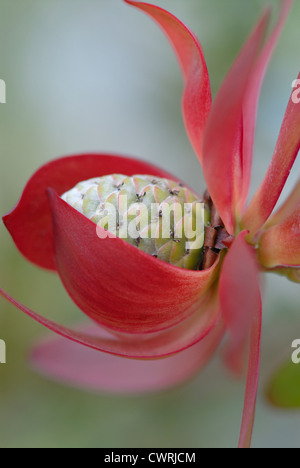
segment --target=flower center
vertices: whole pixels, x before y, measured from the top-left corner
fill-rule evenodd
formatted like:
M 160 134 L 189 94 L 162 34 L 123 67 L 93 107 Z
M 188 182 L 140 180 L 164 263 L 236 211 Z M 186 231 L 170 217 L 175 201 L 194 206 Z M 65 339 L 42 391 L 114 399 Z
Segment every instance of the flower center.
M 130 177 L 120 174 L 110 175 L 81 182 L 75 187 L 63 195 L 62 199 L 83 214 L 97 225 L 97 233 L 100 238 L 107 237 L 118 237 L 139 249 L 159 259 L 181 268 L 198 270 L 209 264 L 216 249 L 211 242 L 206 246 L 205 236 L 210 234 L 210 210 L 208 204 L 189 189 L 178 183 L 171 180 L 145 175 L 138 175 Z M 106 236 L 106 232 L 113 236 Z
M 208 208 L 210 212 L 210 221 L 209 225 L 205 227 L 204 251 L 203 258 L 202 269 L 204 270 L 210 268 L 215 262 L 220 254 L 222 250 L 227 249 L 228 247 L 227 243 L 231 241 L 233 237 L 229 235 L 219 214 L 207 190 L 204 195 L 204 201 Z

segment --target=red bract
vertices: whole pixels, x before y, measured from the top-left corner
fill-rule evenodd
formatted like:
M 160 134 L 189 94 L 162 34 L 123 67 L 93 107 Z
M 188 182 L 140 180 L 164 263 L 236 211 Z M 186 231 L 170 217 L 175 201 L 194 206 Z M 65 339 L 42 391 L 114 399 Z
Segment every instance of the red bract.
M 175 17 L 157 6 L 125 0 L 151 16 L 167 34 L 177 54 L 185 80 L 183 112 L 188 135 L 202 166 L 213 205 L 219 213 L 230 236 L 225 241 L 226 247 L 211 268 L 200 271 L 189 271 L 161 262 L 119 239 L 98 239 L 94 224 L 63 201 L 60 196 L 81 181 L 114 173 L 143 174 L 177 179 L 164 171 L 147 163 L 129 158 L 101 154 L 74 156 L 56 160 L 44 166 L 30 179 L 16 208 L 3 219 L 21 253 L 29 260 L 39 266 L 57 272 L 73 301 L 93 320 L 94 324 L 79 330 L 72 330 L 49 320 L 22 305 L 1 289 L 0 294 L 12 304 L 60 336 L 38 345 L 31 354 L 34 366 L 48 375 L 81 387 L 114 391 L 140 391 L 161 389 L 187 378 L 204 365 L 219 344 L 226 330 L 230 336 L 225 355 L 226 364 L 238 374 L 243 370 L 245 354 L 250 341 L 249 361 L 244 412 L 239 447 L 250 447 L 258 382 L 262 308 L 259 279 L 260 271 L 277 271 L 300 283 L 300 190 L 298 185 L 282 208 L 271 216 L 298 152 L 300 144 L 300 106 L 290 99 L 271 165 L 259 189 L 250 204 L 246 206 L 251 174 L 255 125 L 259 93 L 266 67 L 293 1 L 283 0 L 279 20 L 272 34 L 265 40 L 271 14 L 267 9 L 256 26 L 212 104 L 209 78 L 201 46 L 194 34 Z

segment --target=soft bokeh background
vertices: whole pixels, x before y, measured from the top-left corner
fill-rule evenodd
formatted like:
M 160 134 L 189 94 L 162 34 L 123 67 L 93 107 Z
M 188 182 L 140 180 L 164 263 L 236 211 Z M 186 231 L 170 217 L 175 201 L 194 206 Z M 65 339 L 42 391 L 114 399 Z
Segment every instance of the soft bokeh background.
M 204 189 L 202 173 L 184 132 L 180 110 L 182 83 L 180 73 L 171 48 L 157 27 L 144 15 L 116 0 L 0 0 L 0 77 L 7 83 L 7 104 L 0 107 L 0 215 L 8 212 L 17 201 L 28 178 L 40 165 L 57 156 L 88 151 L 105 151 L 133 155 L 160 165 L 179 175 L 198 190 Z M 174 390 L 153 396 L 123 397 L 90 394 L 49 382 L 31 371 L 26 362 L 26 353 L 31 343 L 45 332 L 42 327 L 0 300 L 0 337 L 7 342 L 7 365 L 0 365 L 0 447 L 233 447 L 237 444 L 244 390 L 243 383 L 231 379 L 222 367 L 219 355 L 204 372 L 186 385 Z M 266 281 L 261 382 L 254 439 L 254 447 L 300 447 L 300 413 L 279 411 L 269 406 L 264 397 L 264 388 L 273 370 L 291 354 L 291 341 L 300 337 L 299 286 L 291 284 L 284 279 L 273 277 Z M 153 2 L 172 11 L 193 28 L 202 41 L 208 63 L 214 94 L 266 1 L 260 0 L 161 0 Z M 257 187 L 269 162 L 291 90 L 291 82 L 298 76 L 300 2 L 296 1 L 268 73 L 262 94 L 258 127 L 253 188 Z M 31 308 L 67 323 L 81 319 L 81 314 L 70 301 L 57 278 L 28 264 L 16 250 L 2 223 L 0 229 L 0 285 Z M 289 181 L 289 190 L 299 174 L 299 163 Z

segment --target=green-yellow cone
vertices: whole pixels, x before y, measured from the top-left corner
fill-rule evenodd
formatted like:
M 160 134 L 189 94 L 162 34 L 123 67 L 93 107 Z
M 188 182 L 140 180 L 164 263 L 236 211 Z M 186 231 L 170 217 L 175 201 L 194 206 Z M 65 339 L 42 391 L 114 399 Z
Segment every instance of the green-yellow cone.
M 175 266 L 187 269 L 199 269 L 203 258 L 204 232 L 205 225 L 209 225 L 209 210 L 192 191 L 173 181 L 145 175 L 138 175 L 130 177 L 119 174 L 115 174 L 81 182 L 74 188 L 62 195 L 62 199 L 103 229 L 110 232 L 143 251 Z

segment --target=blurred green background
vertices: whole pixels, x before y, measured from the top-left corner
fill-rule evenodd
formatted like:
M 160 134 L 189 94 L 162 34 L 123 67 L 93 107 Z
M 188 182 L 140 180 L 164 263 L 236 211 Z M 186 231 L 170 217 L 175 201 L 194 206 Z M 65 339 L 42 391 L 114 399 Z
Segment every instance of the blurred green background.
M 38 167 L 54 157 L 89 151 L 129 154 L 155 163 L 178 174 L 198 191 L 204 189 L 202 173 L 185 134 L 180 111 L 182 84 L 180 73 L 172 51 L 159 29 L 145 16 L 117 0 L 0 0 L 0 78 L 7 82 L 7 104 L 0 104 L 0 215 L 6 214 L 15 205 L 27 180 Z M 7 343 L 7 365 L 0 365 L 0 447 L 236 447 L 244 393 L 243 383 L 233 380 L 222 367 L 220 355 L 193 381 L 177 389 L 157 395 L 137 397 L 118 397 L 90 394 L 50 382 L 32 372 L 26 362 L 27 351 L 33 341 L 45 333 L 44 329 L 1 300 L 0 305 L 0 337 Z M 299 287 L 275 276 L 266 279 L 261 381 L 254 438 L 254 447 L 300 447 L 300 413 L 280 411 L 269 406 L 264 397 L 264 388 L 276 366 L 290 356 L 292 340 L 300 338 Z M 161 0 L 153 2 L 174 12 L 197 33 L 204 47 L 214 94 L 266 1 L 259 0 Z M 261 97 L 256 146 L 256 155 L 252 191 L 257 187 L 270 160 L 291 90 L 291 84 L 299 72 L 299 32 L 300 2 L 296 1 L 269 70 Z M 75 322 L 83 316 L 69 300 L 57 278 L 28 264 L 17 251 L 2 223 L 0 229 L 0 283 L 2 287 L 33 309 L 66 323 Z M 287 185 L 290 190 L 297 177 L 300 167 L 298 163 Z M 278 1 L 270 1 L 277 11 Z

